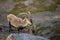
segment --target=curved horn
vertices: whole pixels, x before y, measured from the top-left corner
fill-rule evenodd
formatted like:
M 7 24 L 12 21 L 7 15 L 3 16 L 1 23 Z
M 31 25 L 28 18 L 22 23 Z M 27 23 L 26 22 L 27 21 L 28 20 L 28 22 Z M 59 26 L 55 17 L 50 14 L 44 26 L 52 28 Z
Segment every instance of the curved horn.
M 27 13 L 28 18 L 31 18 L 31 12 L 29 10 Z
M 29 16 L 31 16 L 31 12 L 29 10 L 28 12 Z

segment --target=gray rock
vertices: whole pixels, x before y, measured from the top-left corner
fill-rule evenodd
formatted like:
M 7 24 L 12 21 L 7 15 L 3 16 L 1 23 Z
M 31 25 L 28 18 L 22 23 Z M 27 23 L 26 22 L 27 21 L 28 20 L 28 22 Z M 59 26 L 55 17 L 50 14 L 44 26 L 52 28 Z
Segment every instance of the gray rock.
M 14 33 L 10 34 L 7 38 L 7 40 L 49 40 L 49 39 L 39 36 L 35 36 L 31 34 L 21 33 L 20 34 L 16 33 Z

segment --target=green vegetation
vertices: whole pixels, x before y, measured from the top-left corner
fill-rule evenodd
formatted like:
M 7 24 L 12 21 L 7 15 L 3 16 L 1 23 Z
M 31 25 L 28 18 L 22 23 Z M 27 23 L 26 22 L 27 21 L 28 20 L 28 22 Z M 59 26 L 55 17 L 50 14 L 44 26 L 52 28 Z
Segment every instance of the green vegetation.
M 4 2 L 8 0 L 0 0 Z
M 14 9 L 10 12 L 9 13 L 13 14 L 17 14 L 21 12 L 26 12 L 28 10 L 24 9 L 14 8 L 16 9 Z
M 13 8 L 13 10 L 9 13 L 16 14 L 17 14 L 21 12 L 27 12 L 27 9 L 23 7 L 20 8 L 17 7 Z M 28 10 L 32 12 L 30 13 L 42 12 L 42 11 L 46 11 L 46 8 L 42 7 L 38 7 L 40 8 L 34 9 L 30 10 L 32 9 Z
M 55 26 L 54 24 L 55 29 L 55 33 L 59 33 L 60 35 L 60 24 L 56 24 Z
M 38 1 L 40 1 L 43 2 L 47 0 L 35 0 Z
M 26 11 L 26 6 L 22 4 L 16 4 L 14 8 L 13 8 L 11 12 L 8 12 L 12 14 L 17 14 L 21 12 L 26 12 L 27 10 Z
M 37 27 L 42 25 L 39 23 L 38 23 L 34 25 L 38 26 Z
M 39 28 L 35 30 L 37 31 L 36 32 L 35 35 L 45 36 L 41 33 L 43 30 L 52 29 L 54 31 L 54 35 L 49 39 L 52 40 L 60 40 L 60 24 L 57 24 L 52 27 L 51 26 L 45 27 L 44 27 L 39 23 L 36 24 L 36 28 Z M 44 34 L 47 36 L 51 33 L 46 33 L 48 34 Z
M 36 25 L 36 31 L 35 32 L 36 35 L 40 35 L 40 34 L 37 34 L 39 33 L 46 29 L 46 27 L 44 27 L 41 25 L 41 23 L 34 24 Z M 41 35 L 42 35 L 42 34 Z
M 11 12 L 8 13 L 17 14 L 21 12 L 27 12 L 29 10 L 30 11 L 32 12 L 30 13 L 34 13 L 46 11 L 55 11 L 57 7 L 57 4 L 51 4 L 50 6 L 46 7 L 43 5 L 39 6 L 41 5 L 35 5 L 34 3 L 28 6 L 30 8 L 27 8 L 27 6 L 23 4 L 19 3 L 20 4 L 16 4 L 14 8 L 13 8 Z M 26 1 L 24 0 L 13 0 L 17 2 L 20 1 Z M 44 2 L 44 0 L 37 0 L 40 1 Z M 31 7 L 35 7 L 35 9 L 33 8 Z M 28 9 L 28 10 L 27 10 L 27 9 Z
M 56 2 L 56 4 L 60 4 L 60 0 L 52 0 Z
M 29 9 L 29 11 L 31 11 L 33 13 L 46 11 L 54 11 L 56 9 L 57 5 L 55 4 L 51 4 L 48 8 L 44 7 L 38 7 L 35 9 Z M 14 6 L 16 7 L 14 8 L 13 9 L 10 13 L 17 14 L 21 12 L 27 12 L 26 6 L 22 5 L 18 6 Z
M 27 0 L 13 0 L 14 2 L 25 1 Z
M 47 0 L 32 0 L 36 2 L 38 1 L 39 2 L 45 2 Z
M 60 36 L 54 36 L 50 39 L 53 40 L 60 40 Z
M 51 40 L 60 40 L 60 24 L 56 24 L 56 26 L 55 24 L 53 28 L 55 32 L 53 37 L 51 37 Z
M 60 0 L 56 0 L 56 3 L 59 4 L 60 4 Z
M 33 13 L 40 12 L 46 11 L 46 8 L 44 7 L 39 7 L 36 9 L 29 10 Z
M 57 6 L 57 4 L 51 4 L 47 9 L 48 11 L 52 11 L 56 10 Z
M 40 34 L 40 36 L 43 36 L 43 34 Z

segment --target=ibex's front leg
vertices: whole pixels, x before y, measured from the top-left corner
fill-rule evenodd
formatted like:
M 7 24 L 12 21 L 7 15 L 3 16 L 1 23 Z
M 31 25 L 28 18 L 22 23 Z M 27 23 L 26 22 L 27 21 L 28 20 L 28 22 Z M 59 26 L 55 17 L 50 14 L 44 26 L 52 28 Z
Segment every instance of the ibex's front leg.
M 12 32 L 14 30 L 11 28 L 15 26 L 11 25 L 11 24 L 9 21 L 9 32 Z
M 32 34 L 33 34 L 32 27 L 33 26 L 29 26 L 29 33 Z
M 12 29 L 11 28 L 11 23 L 9 21 L 9 31 L 10 33 Z
M 30 29 L 29 32 L 31 34 L 33 34 L 32 29 Z
M 33 24 L 32 18 L 31 20 L 30 18 L 30 22 Z

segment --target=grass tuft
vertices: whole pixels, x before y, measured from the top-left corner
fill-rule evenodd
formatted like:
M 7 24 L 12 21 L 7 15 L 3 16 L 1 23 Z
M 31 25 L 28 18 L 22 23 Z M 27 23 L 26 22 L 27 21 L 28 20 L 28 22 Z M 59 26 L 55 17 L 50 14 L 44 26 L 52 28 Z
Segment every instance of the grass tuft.
M 46 9 L 49 11 L 55 11 L 57 7 L 57 4 L 52 4 Z
M 13 0 L 14 2 L 25 1 L 27 0 Z

